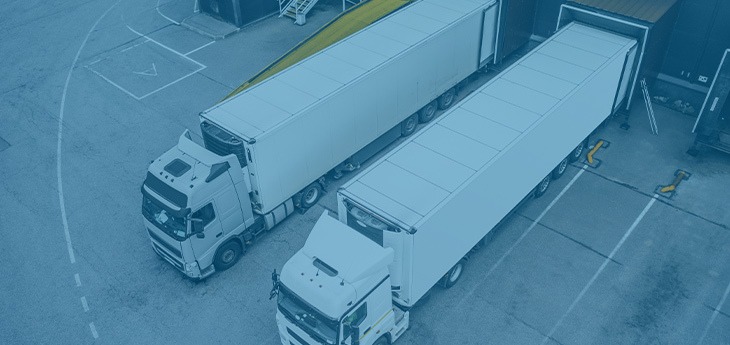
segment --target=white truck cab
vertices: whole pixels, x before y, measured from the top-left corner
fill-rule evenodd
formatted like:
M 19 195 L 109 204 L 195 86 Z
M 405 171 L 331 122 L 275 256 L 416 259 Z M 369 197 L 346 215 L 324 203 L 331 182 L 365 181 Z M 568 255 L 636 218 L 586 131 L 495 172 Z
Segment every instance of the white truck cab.
M 278 299 L 276 317 L 282 344 L 333 344 L 343 345 L 391 343 L 407 328 L 408 314 L 391 304 L 391 287 L 388 266 L 393 261 L 393 250 L 379 246 L 361 234 L 350 230 L 346 226 L 324 212 L 319 219 L 303 248 L 294 255 L 284 266 L 280 276 L 274 275 L 275 285 L 273 293 Z
M 260 216 L 256 217 L 252 210 L 244 175 L 235 155 L 219 156 L 194 143 L 186 131 L 180 138 L 178 144 L 151 163 L 145 180 L 141 188 L 143 196 L 142 210 L 144 223 L 155 251 L 179 270 L 191 278 L 203 278 L 218 270 L 223 270 L 233 265 L 245 248 L 245 240 L 237 235 L 243 232 L 241 228 L 262 229 L 266 226 Z

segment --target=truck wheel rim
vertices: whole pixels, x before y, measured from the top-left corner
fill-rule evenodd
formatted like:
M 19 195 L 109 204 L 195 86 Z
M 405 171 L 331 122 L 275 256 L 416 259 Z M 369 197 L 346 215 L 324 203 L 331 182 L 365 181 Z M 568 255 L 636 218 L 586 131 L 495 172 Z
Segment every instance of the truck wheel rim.
M 580 158 L 582 154 L 584 146 L 582 143 L 574 150 L 574 157 L 576 158 Z
M 310 189 L 305 192 L 305 197 L 304 199 L 305 203 L 310 204 L 315 202 L 317 198 L 318 194 L 318 192 L 315 187 Z
M 234 250 L 230 249 L 224 252 L 222 256 L 222 261 L 226 263 L 229 263 L 233 261 L 235 257 L 235 253 Z
M 448 92 L 444 95 L 444 99 L 443 102 L 444 108 L 449 108 L 452 103 L 454 99 L 454 93 L 452 92 Z
M 410 132 L 414 129 L 415 129 L 416 124 L 416 120 L 415 119 L 411 117 L 406 120 L 405 127 L 406 132 Z
M 565 171 L 567 169 L 567 165 L 568 163 L 567 159 L 565 159 L 559 164 L 558 169 L 558 174 L 562 175 Z
M 453 283 L 453 282 L 457 281 L 461 274 L 462 270 L 462 265 L 458 264 L 452 271 L 452 272 L 449 277 L 449 281 Z
M 550 181 L 548 177 L 545 177 L 540 184 L 540 193 L 544 193 L 547 189 Z

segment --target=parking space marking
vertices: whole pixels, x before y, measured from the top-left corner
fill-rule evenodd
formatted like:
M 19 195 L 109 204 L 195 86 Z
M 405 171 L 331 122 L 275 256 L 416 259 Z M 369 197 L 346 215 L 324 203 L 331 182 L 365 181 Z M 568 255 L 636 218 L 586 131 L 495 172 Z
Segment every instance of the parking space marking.
M 522 234 L 486 273 L 483 277 L 483 282 L 494 272 L 511 253 L 537 225 L 548 212 L 567 191 L 586 170 L 589 167 L 585 164 L 571 180 L 532 223 Z M 477 284 L 466 294 L 457 305 L 461 305 L 465 301 L 471 298 L 471 297 L 482 284 Z
M 98 339 L 99 335 L 98 335 L 97 331 L 93 322 L 92 322 L 88 324 L 91 332 L 94 339 Z
M 552 337 L 555 332 L 562 324 L 564 320 L 580 301 L 595 282 L 598 277 L 613 258 L 624 243 L 657 200 L 658 196 L 655 194 L 641 212 L 612 251 L 599 268 L 573 301 L 564 314 L 561 316 L 556 324 L 544 338 L 541 344 L 546 344 Z
M 697 343 L 699 345 L 703 343 L 706 336 L 714 321 L 722 309 L 727 298 L 730 293 L 730 284 L 728 284 L 723 296 L 717 306 L 715 307 L 712 315 L 708 321 L 702 334 L 700 338 Z
M 215 41 L 211 41 L 195 49 L 184 54 L 186 56 L 193 53 L 198 51 L 215 43 Z
M 77 272 L 75 275 L 74 273 L 74 277 L 76 284 L 77 287 L 81 287 L 81 283 L 79 274 Z
M 84 312 L 88 312 L 89 310 L 88 304 L 85 296 L 83 296 L 80 298 Z
M 188 60 L 193 63 L 203 68 L 207 68 L 208 67 L 199 62 L 163 44 L 137 31 L 132 28 L 128 25 L 125 26 L 131 31 L 139 36 L 144 38 L 149 41 L 150 41 L 171 52 L 183 58 Z

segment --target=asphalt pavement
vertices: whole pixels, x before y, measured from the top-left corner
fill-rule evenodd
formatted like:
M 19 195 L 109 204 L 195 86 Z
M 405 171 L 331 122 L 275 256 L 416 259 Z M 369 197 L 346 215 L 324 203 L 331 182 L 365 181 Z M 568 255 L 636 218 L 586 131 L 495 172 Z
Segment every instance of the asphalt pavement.
M 300 27 L 287 18 L 270 17 L 218 41 L 172 22 L 169 17 L 193 8 L 194 1 L 86 0 L 58 2 L 11 2 L 0 8 L 0 58 L 0 182 L 0 275 L 0 344 L 127 344 L 166 343 L 278 344 L 274 302 L 268 300 L 271 270 L 280 268 L 302 245 L 322 210 L 336 210 L 334 190 L 352 174 L 332 184 L 321 203 L 303 214 L 295 214 L 258 241 L 235 267 L 200 282 L 190 281 L 154 253 L 142 225 L 140 187 L 149 162 L 174 145 L 185 128 L 199 134 L 197 113 L 205 110 L 340 12 L 340 1 L 322 1 Z M 693 118 L 656 106 L 659 135 L 652 135 L 640 97 L 631 107 L 628 131 L 620 128 L 624 118 L 613 118 L 591 138 L 592 145 L 601 139 L 611 143 L 594 154 L 602 162 L 596 169 L 578 161 L 542 197 L 524 204 L 497 232 L 492 242 L 471 255 L 462 280 L 448 291 L 436 287 L 431 299 L 411 312 L 412 325 L 399 344 L 730 344 L 730 214 L 727 201 L 730 194 L 730 156 L 705 150 L 697 158 L 688 156 Z M 657 193 L 657 186 L 671 183 L 678 168 L 692 174 L 673 194 Z M 495 72 L 477 75 L 460 97 L 487 80 Z

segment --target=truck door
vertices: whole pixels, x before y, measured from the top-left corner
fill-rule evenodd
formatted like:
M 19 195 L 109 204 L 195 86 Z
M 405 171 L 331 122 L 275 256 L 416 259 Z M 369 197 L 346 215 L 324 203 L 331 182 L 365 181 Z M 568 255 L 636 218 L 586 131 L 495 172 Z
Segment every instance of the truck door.
M 191 226 L 198 227 L 203 230 L 199 233 L 194 230 L 190 238 L 193 251 L 198 262 L 203 261 L 207 263 L 211 262 L 212 255 L 215 255 L 216 243 L 222 238 L 223 232 L 219 218 L 217 216 L 216 209 L 212 201 L 192 213 L 192 218 L 202 220 L 197 224 L 193 223 Z
M 492 6 L 484 10 L 482 21 L 482 32 L 479 57 L 479 67 L 485 66 L 492 57 L 495 52 L 498 11 L 498 6 L 494 3 Z

